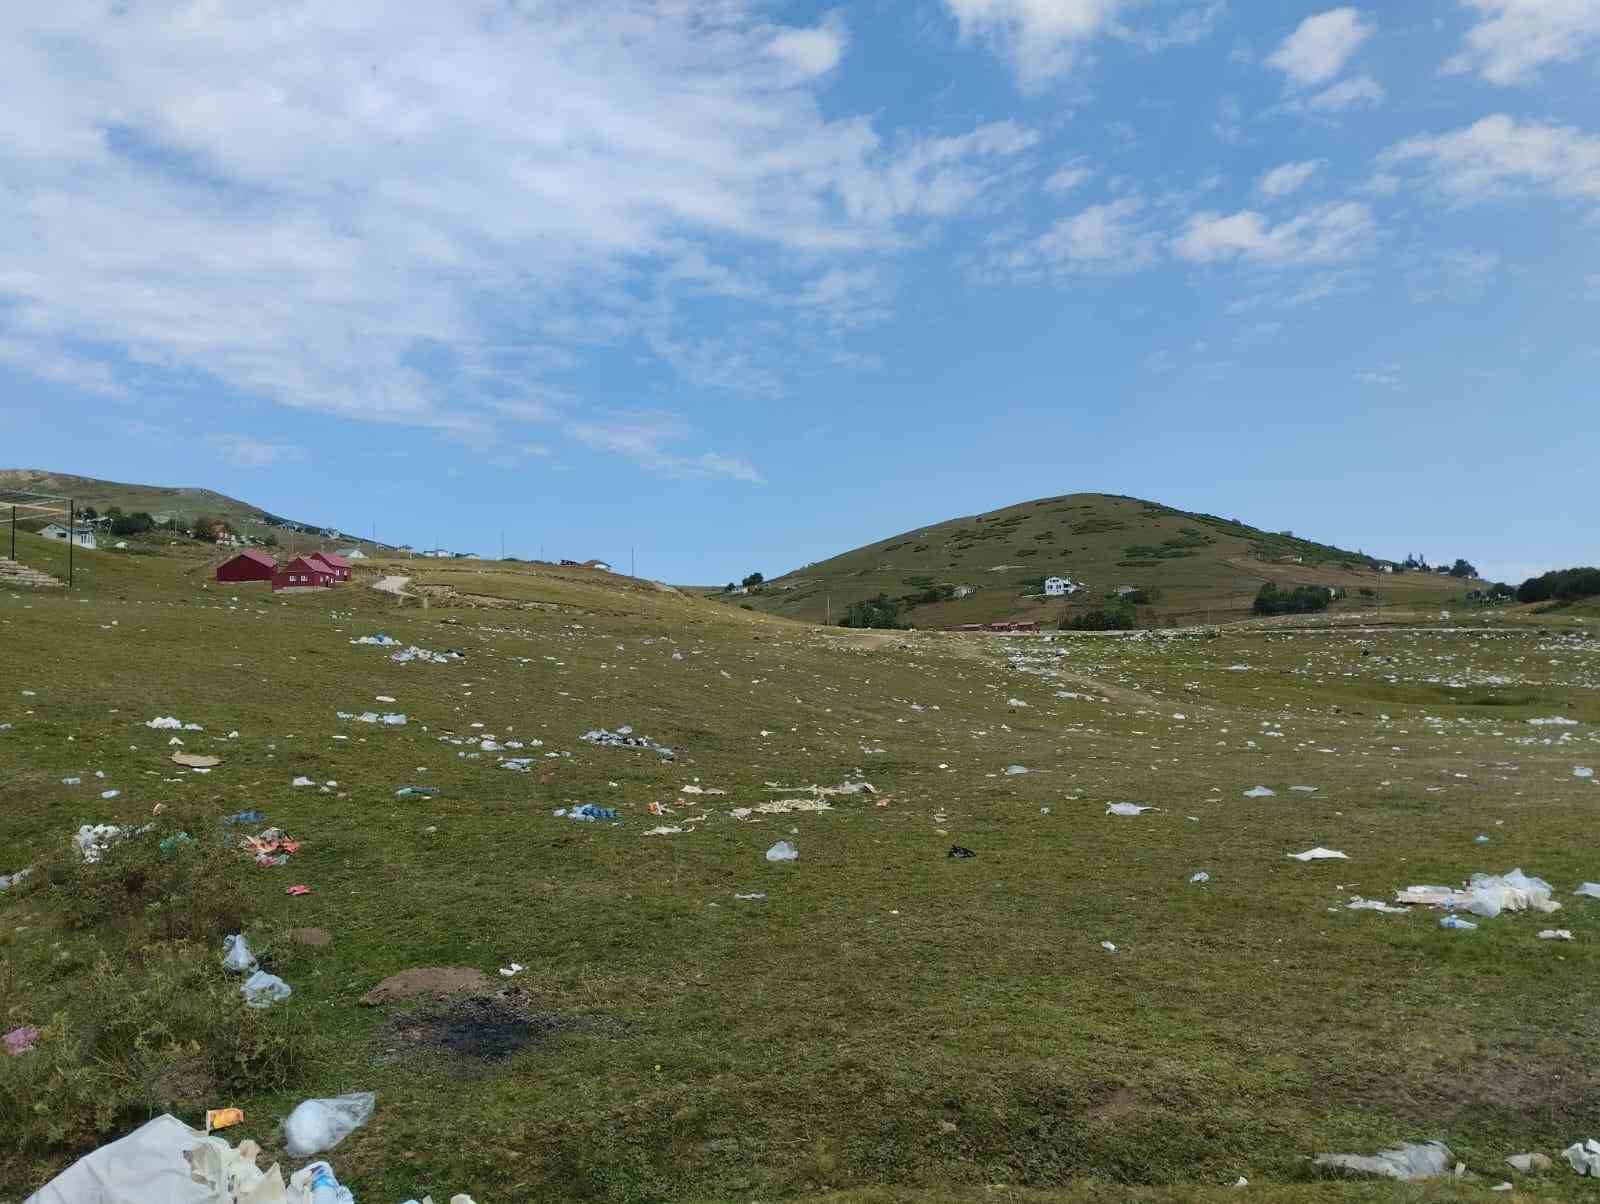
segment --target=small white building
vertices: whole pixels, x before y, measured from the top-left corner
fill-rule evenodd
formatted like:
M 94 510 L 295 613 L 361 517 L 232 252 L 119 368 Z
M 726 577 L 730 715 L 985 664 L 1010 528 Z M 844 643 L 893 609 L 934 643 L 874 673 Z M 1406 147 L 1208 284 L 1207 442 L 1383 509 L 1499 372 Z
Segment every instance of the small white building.
M 80 527 L 70 530 L 62 524 L 52 522 L 39 531 L 42 537 L 65 541 L 69 539 L 77 546 L 92 549 L 96 548 L 97 544 L 94 532 L 87 528 Z
M 338 551 L 338 555 L 347 560 L 358 560 L 367 558 L 359 547 L 352 547 Z
M 1394 571 L 1394 565 L 1385 563 L 1378 565 L 1378 572 L 1386 574 L 1392 574 Z
M 1044 592 L 1046 596 L 1053 597 L 1067 596 L 1075 588 L 1073 583 L 1068 579 L 1057 576 L 1046 577 L 1044 584 Z

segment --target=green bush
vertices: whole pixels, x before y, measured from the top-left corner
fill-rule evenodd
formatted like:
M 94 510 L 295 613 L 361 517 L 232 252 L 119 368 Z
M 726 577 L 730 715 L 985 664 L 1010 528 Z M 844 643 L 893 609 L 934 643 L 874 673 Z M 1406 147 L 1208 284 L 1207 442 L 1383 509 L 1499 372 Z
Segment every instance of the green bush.
M 1131 608 L 1121 607 L 1108 607 L 1093 610 L 1064 618 L 1059 625 L 1060 630 L 1092 631 L 1123 630 L 1132 629 L 1136 626 L 1135 615 Z
M 1553 601 L 1568 602 L 1600 595 L 1600 568 L 1588 567 L 1577 567 L 1564 570 L 1553 571 L 1524 581 L 1515 593 L 1518 601 L 1525 603 Z
M 1307 585 L 1296 586 L 1291 590 L 1281 590 L 1273 583 L 1268 582 L 1262 586 L 1254 602 L 1253 613 L 1257 615 L 1273 615 L 1320 612 L 1327 610 L 1332 594 L 1326 587 Z
M 838 625 L 842 627 L 857 628 L 901 629 L 905 626 L 899 621 L 900 605 L 898 600 L 890 598 L 881 592 L 877 597 L 852 603 Z

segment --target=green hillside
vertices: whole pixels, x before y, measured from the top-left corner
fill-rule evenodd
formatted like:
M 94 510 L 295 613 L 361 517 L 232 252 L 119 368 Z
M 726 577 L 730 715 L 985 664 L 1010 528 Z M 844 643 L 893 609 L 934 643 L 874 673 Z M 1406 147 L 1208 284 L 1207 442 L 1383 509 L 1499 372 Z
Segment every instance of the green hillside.
M 1029 502 L 908 531 L 784 575 L 734 600 L 778 615 L 813 621 L 837 620 L 852 602 L 885 594 L 895 599 L 937 591 L 957 597 L 915 605 L 904 617 L 915 626 L 927 628 L 1010 619 L 1038 619 L 1046 623 L 1102 603 L 1107 593 L 1129 585 L 1152 597 L 1141 621 L 1160 623 L 1243 615 L 1263 582 L 1343 586 L 1348 595 L 1335 608 L 1401 604 L 1435 604 L 1460 595 L 1470 585 L 1430 574 L 1383 574 L 1372 556 L 1215 516 L 1191 513 L 1135 498 L 1098 494 L 1075 494 Z M 1040 583 L 1048 575 L 1060 575 L 1087 586 L 1069 600 L 1042 597 Z

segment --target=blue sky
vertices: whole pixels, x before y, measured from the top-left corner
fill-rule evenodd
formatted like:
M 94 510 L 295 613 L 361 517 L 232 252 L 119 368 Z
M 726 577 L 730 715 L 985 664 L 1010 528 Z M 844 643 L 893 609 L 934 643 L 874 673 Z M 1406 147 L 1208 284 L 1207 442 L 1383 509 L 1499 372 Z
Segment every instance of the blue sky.
M 1394 556 L 1465 557 L 1505 579 L 1600 558 L 1593 499 L 1600 458 L 1600 5 L 1593 0 L 1409 0 L 1336 7 L 1296 0 L 867 0 L 845 5 L 724 0 L 464 0 L 449 4 L 65 0 L 0 11 L 0 463 L 142 482 L 214 487 L 288 515 L 407 542 L 522 555 L 604 557 L 659 578 L 713 584 L 758 568 L 769 575 L 923 523 L 1073 490 L 1127 493 Z

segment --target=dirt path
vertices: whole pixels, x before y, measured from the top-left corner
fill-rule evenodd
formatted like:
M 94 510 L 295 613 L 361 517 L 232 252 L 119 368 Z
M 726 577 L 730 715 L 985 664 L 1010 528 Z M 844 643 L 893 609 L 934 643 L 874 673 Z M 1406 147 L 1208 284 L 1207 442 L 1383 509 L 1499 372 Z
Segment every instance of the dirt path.
M 373 583 L 372 588 L 378 591 L 388 593 L 402 598 L 414 596 L 406 588 L 412 579 L 407 576 L 392 575 L 383 577 Z

